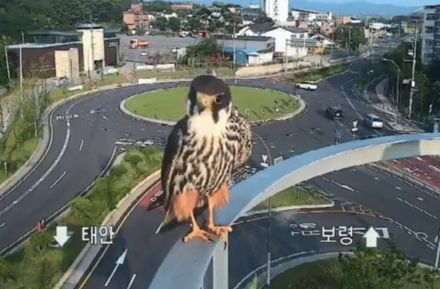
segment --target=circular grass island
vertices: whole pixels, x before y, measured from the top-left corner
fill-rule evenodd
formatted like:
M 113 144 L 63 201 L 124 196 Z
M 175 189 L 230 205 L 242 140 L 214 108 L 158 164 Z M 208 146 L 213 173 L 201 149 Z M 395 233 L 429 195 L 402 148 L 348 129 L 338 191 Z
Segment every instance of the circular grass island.
M 233 103 L 248 120 L 252 121 L 276 119 L 285 116 L 294 112 L 299 108 L 299 101 L 295 98 L 286 94 L 272 90 L 259 88 L 231 86 L 232 96 Z M 126 109 L 130 112 L 145 118 L 172 121 L 176 121 L 182 118 L 186 112 L 186 103 L 189 87 L 175 87 L 177 88 L 166 89 L 149 92 L 131 97 L 124 104 Z

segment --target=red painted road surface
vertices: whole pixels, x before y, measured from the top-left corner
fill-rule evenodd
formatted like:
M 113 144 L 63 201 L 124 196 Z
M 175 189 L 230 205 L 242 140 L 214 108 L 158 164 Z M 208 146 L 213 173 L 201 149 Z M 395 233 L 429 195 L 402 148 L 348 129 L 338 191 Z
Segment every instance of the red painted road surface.
M 162 194 L 160 181 L 157 182 L 157 183 L 152 186 L 149 190 L 144 193 L 144 195 L 140 201 L 138 205 L 143 208 L 147 209 L 151 203 L 156 201 L 157 197 Z
M 400 160 L 396 160 L 389 163 L 390 168 L 398 171 L 411 174 L 416 179 L 421 182 L 425 183 L 434 188 L 440 189 L 440 158 L 436 157 L 415 157 L 417 158 L 412 158 Z

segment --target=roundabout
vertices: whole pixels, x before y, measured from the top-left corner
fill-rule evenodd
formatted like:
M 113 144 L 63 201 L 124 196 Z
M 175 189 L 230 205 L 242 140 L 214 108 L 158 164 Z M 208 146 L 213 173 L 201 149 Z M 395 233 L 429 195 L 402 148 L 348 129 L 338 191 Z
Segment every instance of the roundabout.
M 302 108 L 302 102 L 298 97 L 279 91 L 255 87 L 237 86 L 231 86 L 233 103 L 243 115 L 252 122 L 259 121 L 264 121 L 288 118 L 292 117 L 298 110 Z M 186 100 L 188 93 L 189 87 L 177 87 L 153 91 L 133 96 L 124 101 L 122 110 L 135 118 L 139 118 L 154 122 L 174 122 L 178 120 L 185 114 Z

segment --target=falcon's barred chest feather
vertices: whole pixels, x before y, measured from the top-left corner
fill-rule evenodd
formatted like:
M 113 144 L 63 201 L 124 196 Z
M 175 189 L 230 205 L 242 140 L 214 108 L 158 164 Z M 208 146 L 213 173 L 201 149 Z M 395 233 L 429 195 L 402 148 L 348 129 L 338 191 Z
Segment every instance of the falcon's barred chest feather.
M 245 162 L 249 156 L 252 147 L 250 128 L 247 122 L 240 116 L 231 113 L 229 117 L 224 116 L 220 118 L 219 122 L 215 123 L 207 112 L 186 119 L 186 128 L 178 130 L 178 138 L 180 151 L 176 152 L 166 183 L 167 199 L 165 203 L 168 208 L 170 204 L 170 198 L 181 193 L 195 189 L 200 195 L 199 202 L 199 206 L 203 205 L 206 197 L 219 190 L 222 184 L 229 182 L 233 168 Z

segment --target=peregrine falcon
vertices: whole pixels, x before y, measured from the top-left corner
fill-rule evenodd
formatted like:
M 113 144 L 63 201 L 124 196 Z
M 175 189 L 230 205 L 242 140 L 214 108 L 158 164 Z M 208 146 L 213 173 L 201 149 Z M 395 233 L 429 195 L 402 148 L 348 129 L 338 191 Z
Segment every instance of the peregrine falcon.
M 214 221 L 214 209 L 223 206 L 229 199 L 229 183 L 234 169 L 244 164 L 250 156 L 252 148 L 252 134 L 249 123 L 232 108 L 231 93 L 230 89 L 224 81 L 212 75 L 203 75 L 195 78 L 191 83 L 187 103 L 187 114 L 174 127 L 168 138 L 162 165 L 161 178 L 163 192 L 163 202 L 166 212 L 161 227 L 176 221 L 180 222 L 191 220 L 193 231 L 183 238 L 185 242 L 197 237 L 209 242 L 213 236 L 222 238 L 224 233 L 233 230 L 228 226 L 215 226 Z M 207 231 L 201 229 L 196 221 L 194 209 L 208 206 L 208 220 Z

